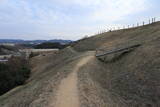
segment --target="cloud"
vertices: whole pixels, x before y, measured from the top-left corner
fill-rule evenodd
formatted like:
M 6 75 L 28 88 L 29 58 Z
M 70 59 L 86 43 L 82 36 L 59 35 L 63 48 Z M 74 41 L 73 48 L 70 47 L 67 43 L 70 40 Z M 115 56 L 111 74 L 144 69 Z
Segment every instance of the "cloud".
M 108 20 L 112 22 L 112 21 L 116 21 L 121 19 L 127 16 L 128 15 L 143 11 L 148 8 L 147 6 L 149 5 L 145 5 L 143 4 L 147 1 L 145 0 L 105 0 L 99 5 L 99 9 L 96 8 L 91 16 L 92 18 L 93 16 L 93 20 L 101 20 L 103 21 Z
M 51 35 L 56 35 L 53 37 L 57 38 L 59 37 L 64 38 L 73 39 L 79 38 L 87 34 L 90 34 L 100 29 L 104 29 L 107 24 L 111 26 L 113 24 L 117 21 L 125 19 L 128 20 L 130 17 L 127 16 L 131 15 L 146 11 L 149 7 L 149 1 L 147 0 L 91 0 L 38 0 L 0 0 L 0 28 L 2 28 L 0 31 L 0 37 L 3 33 L 3 35 L 22 35 L 22 38 L 29 38 L 29 39 L 33 38 L 38 38 L 39 36 L 45 35 L 47 35 L 40 38 L 51 38 Z M 27 35 L 32 35 L 30 36 L 25 36 Z M 13 37 L 16 38 L 16 36 Z M 37 36 L 32 36 L 35 35 Z M 14 36 L 9 36 L 12 37 Z

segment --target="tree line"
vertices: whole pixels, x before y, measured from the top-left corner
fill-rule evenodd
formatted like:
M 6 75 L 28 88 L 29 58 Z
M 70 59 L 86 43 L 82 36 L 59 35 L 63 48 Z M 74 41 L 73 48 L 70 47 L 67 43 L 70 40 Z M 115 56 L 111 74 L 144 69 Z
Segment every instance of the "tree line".
M 30 74 L 30 69 L 29 64 L 27 60 L 21 57 L 12 57 L 7 61 L 9 62 L 4 63 L 0 63 L 0 95 L 2 95 L 12 89 L 16 87 L 16 86 L 23 85 L 28 78 L 29 78 Z

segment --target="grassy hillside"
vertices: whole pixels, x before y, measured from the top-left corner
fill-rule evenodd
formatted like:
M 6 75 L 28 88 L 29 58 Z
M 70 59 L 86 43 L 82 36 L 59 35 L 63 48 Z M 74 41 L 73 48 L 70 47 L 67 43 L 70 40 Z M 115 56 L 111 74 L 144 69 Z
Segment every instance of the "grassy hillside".
M 3 55 L 12 54 L 19 51 L 18 50 L 16 47 L 12 46 L 8 46 L 0 45 L 0 55 Z
M 0 96 L 0 106 L 5 107 L 44 107 L 48 104 L 50 99 L 53 103 L 56 100 L 51 97 L 56 94 L 57 87 L 61 80 L 67 76 L 73 69 L 73 68 L 82 56 L 91 55 L 93 56 L 95 50 L 100 49 L 108 50 L 117 49 L 120 47 L 126 47 L 132 44 L 140 44 L 142 45 L 126 53 L 120 53 L 117 57 L 116 53 L 112 53 L 112 57 L 110 61 L 103 62 L 97 59 L 96 57 L 94 58 L 84 66 L 82 67 L 78 73 L 78 84 L 80 92 L 80 97 L 83 101 L 81 103 L 83 107 L 148 107 L 159 107 L 160 105 L 160 66 L 160 22 L 158 22 L 153 24 L 131 29 L 122 30 L 110 32 L 105 33 L 74 42 L 71 46 L 59 51 L 57 54 L 53 53 L 48 54 L 44 56 L 42 55 L 34 57 L 29 61 L 32 67 L 31 76 L 25 85 L 18 87 L 14 89 L 2 96 Z M 105 57 L 111 57 L 106 55 Z
M 118 104 L 118 107 L 159 107 L 160 105 L 160 48 L 160 22 L 153 24 L 138 28 L 126 30 L 112 32 L 106 33 L 80 41 L 72 47 L 78 51 L 94 50 L 102 48 L 107 50 L 118 49 L 122 46 L 128 46 L 131 44 L 141 43 L 141 46 L 136 48 L 128 53 L 122 53 L 117 57 L 117 53 L 113 53 L 110 55 L 105 55 L 104 57 L 113 57 L 108 61 L 102 62 L 96 58 L 83 68 L 79 75 L 82 81 L 86 81 L 84 79 L 85 73 L 89 75 L 101 88 L 98 89 L 101 95 L 100 96 L 104 101 L 108 107 L 116 107 Z M 87 96 L 91 95 L 88 90 Z
M 72 45 L 73 48 L 78 51 L 82 51 L 95 50 L 101 48 L 110 48 L 116 46 L 123 45 L 123 44 L 125 45 L 137 42 L 143 43 L 159 38 L 160 32 L 160 22 L 156 22 L 158 23 L 149 24 L 151 25 L 146 25 L 142 27 L 128 29 L 116 31 L 104 33 L 99 35 L 96 35 L 92 37 L 86 38 L 88 39 L 80 40 L 78 41 L 73 44 Z
M 73 50 L 69 47 L 65 49 L 60 51 L 58 54 L 52 53 L 48 54 L 44 56 L 39 56 L 33 57 L 30 61 L 30 63 L 32 67 L 31 75 L 26 84 L 18 87 L 1 96 L 0 97 L 0 106 L 3 107 L 3 106 L 8 107 L 45 107 L 48 103 L 48 102 L 51 98 L 53 96 L 56 94 L 55 92 L 57 88 L 57 85 L 60 84 L 61 80 L 66 77 L 67 74 L 71 71 L 72 71 L 72 67 L 74 66 L 77 61 L 76 59 L 80 59 L 81 55 Z

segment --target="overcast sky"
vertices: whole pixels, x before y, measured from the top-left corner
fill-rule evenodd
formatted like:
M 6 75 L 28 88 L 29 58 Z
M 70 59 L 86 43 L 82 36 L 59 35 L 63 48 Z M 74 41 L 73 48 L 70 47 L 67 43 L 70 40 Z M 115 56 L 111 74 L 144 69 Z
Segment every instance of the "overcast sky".
M 145 20 L 148 21 L 149 18 L 156 17 L 160 17 L 160 0 L 0 0 L 0 39 L 25 39 L 29 40 L 34 39 L 69 39 L 74 40 L 79 39 L 87 35 L 91 35 L 101 30 L 109 28 L 112 26 L 121 26 L 131 24 Z

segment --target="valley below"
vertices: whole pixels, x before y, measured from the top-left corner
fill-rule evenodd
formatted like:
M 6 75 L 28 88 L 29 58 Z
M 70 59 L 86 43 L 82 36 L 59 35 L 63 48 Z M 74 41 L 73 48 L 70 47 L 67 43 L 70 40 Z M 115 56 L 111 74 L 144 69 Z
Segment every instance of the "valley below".
M 66 48 L 58 50 L 50 50 L 46 51 L 42 50 L 38 55 L 29 58 L 29 62 L 31 70 L 30 77 L 26 80 L 25 84 L 19 86 L 14 88 L 1 96 L 0 97 L 0 107 L 159 107 L 160 105 L 160 21 L 152 24 L 140 27 L 109 32 L 104 33 L 100 34 L 70 43 Z M 102 52 L 99 54 L 96 52 Z

